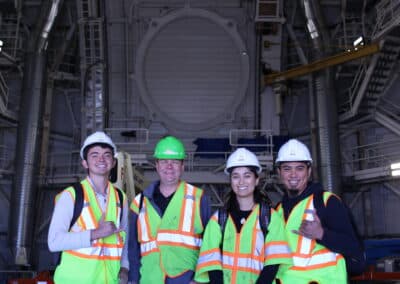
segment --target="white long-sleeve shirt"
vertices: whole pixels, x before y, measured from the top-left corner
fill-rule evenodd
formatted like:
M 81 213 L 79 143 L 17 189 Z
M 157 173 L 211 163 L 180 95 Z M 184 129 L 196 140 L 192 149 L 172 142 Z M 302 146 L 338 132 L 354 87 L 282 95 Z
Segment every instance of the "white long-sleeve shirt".
M 90 235 L 90 230 L 79 232 L 69 232 L 70 223 L 72 219 L 73 215 L 74 201 L 71 195 L 67 191 L 63 191 L 60 195 L 58 200 L 55 205 L 49 229 L 48 238 L 48 246 L 50 251 L 53 252 L 83 248 L 91 246 Z M 123 215 L 121 221 L 120 226 L 126 233 L 126 240 L 123 249 L 121 259 L 121 267 L 129 269 L 128 252 L 127 246 L 128 242 L 128 211 L 129 211 L 127 199 L 125 197 L 123 205 Z M 97 200 L 103 212 L 105 211 L 107 203 L 107 195 L 96 193 Z

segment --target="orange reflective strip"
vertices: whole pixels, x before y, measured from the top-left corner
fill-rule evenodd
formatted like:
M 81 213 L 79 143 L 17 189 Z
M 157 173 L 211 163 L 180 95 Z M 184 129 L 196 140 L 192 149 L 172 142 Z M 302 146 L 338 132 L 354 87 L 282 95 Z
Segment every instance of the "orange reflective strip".
M 148 238 L 150 239 L 152 235 L 150 223 L 149 216 L 149 214 L 145 214 L 147 210 L 147 203 L 145 197 L 143 200 L 143 210 L 144 212 L 142 213 L 144 217 L 144 228 L 146 231 Z
M 157 240 L 158 244 L 161 245 L 179 246 L 188 248 L 198 250 L 201 245 L 201 235 L 199 234 L 192 234 L 189 232 L 179 232 L 175 230 L 160 230 L 158 231 Z M 182 240 L 185 242 L 178 242 L 178 240 Z
M 297 248 L 296 253 L 301 254 L 310 254 L 314 248 L 315 246 L 315 240 L 312 240 L 300 235 L 298 237 L 298 244 Z M 304 211 L 302 221 L 307 220 L 309 220 L 308 216 L 310 213 L 305 212 L 308 210 L 314 209 L 313 208 L 313 198 L 309 198 L 307 201 L 306 208 L 306 210 Z
M 291 253 L 287 242 L 281 241 L 273 241 L 275 242 L 270 242 L 266 245 L 265 246 L 265 252 L 270 251 L 268 248 L 276 246 L 277 247 L 287 247 L 287 251 L 286 252 L 274 253 L 271 254 L 271 253 L 266 254 L 268 259 L 281 258 L 290 258 L 292 257 L 292 253 Z
M 140 196 L 143 194 L 141 193 L 135 197 L 131 203 L 129 207 L 130 210 L 135 213 L 134 209 L 133 208 L 133 203 L 139 210 L 139 204 Z
M 240 249 L 240 241 L 239 243 L 240 238 L 240 234 L 236 233 L 235 240 L 235 252 L 238 252 Z M 232 281 L 233 283 L 237 283 L 237 271 L 238 270 L 234 269 L 232 271 Z M 237 258 L 234 258 L 234 265 L 232 266 L 236 267 L 237 265 Z M 234 252 L 233 256 L 237 255 Z M 229 255 L 228 253 L 227 255 Z M 225 252 L 224 253 L 225 255 Z
M 254 256 L 258 253 L 259 254 L 257 258 L 257 259 L 261 258 L 263 261 L 263 255 L 265 250 L 264 247 L 264 243 L 265 243 L 263 238 L 259 238 L 260 233 L 262 236 L 263 234 L 261 231 L 260 225 L 259 222 L 258 214 L 257 213 L 256 230 L 253 230 L 252 236 L 252 240 L 251 251 L 253 252 Z M 261 250 L 259 250 L 259 247 L 261 247 Z
M 260 270 L 248 268 L 247 267 L 243 267 L 231 265 L 223 265 L 224 270 L 225 269 L 228 269 L 232 271 L 232 279 L 232 283 L 237 283 L 235 282 L 237 277 L 237 272 L 241 271 L 242 272 L 247 272 L 257 274 L 261 273 L 260 272 Z M 235 281 L 233 281 L 233 278 L 235 278 Z M 233 275 L 234 275 L 236 276 L 233 277 Z
M 192 210 L 191 215 L 190 231 L 193 232 L 194 232 L 194 225 L 193 225 L 195 222 L 195 216 L 196 204 L 196 200 L 197 188 L 195 187 L 194 186 L 192 192 L 193 200 L 191 210 Z
M 205 251 L 202 252 L 198 255 L 201 256 L 217 252 L 220 253 L 220 249 L 218 248 L 215 248 Z
M 343 256 L 339 254 L 335 253 L 332 252 L 327 249 L 322 249 L 311 256 L 309 255 L 295 254 L 293 257 L 294 262 L 293 269 L 298 270 L 305 270 L 318 268 L 331 266 L 333 265 L 337 265 L 338 260 L 343 258 Z M 322 256 L 321 255 L 324 257 L 319 260 L 318 260 L 318 256 Z M 305 259 L 303 261 L 299 260 L 296 259 L 301 258 Z M 312 264 L 312 259 L 314 259 L 314 264 Z M 308 263 L 305 266 L 304 263 Z M 318 261 L 316 263 L 316 258 Z
M 168 230 L 165 229 L 157 231 L 160 233 L 177 234 L 181 235 L 188 236 L 196 238 L 200 238 L 203 236 L 200 234 L 192 234 L 189 232 L 178 232 L 175 230 Z
M 80 253 L 76 251 L 67 250 L 69 251 L 65 251 L 65 252 L 78 257 L 83 258 L 90 259 L 107 260 L 116 260 L 120 261 L 121 257 L 122 256 L 113 256 L 95 255 L 91 255 Z
M 79 217 L 77 222 L 79 226 L 83 228 L 83 230 L 87 230 L 87 227 L 85 222 L 84 221 L 84 220 L 81 216 Z
M 161 245 L 165 245 L 179 247 L 177 246 L 191 249 L 193 249 L 197 251 L 199 248 L 199 246 L 195 246 L 187 244 L 172 242 L 168 241 L 165 241 L 161 242 L 157 242 Z
M 146 214 L 147 210 L 147 202 L 144 196 L 143 199 L 142 207 L 138 215 L 137 222 L 136 226 L 138 227 L 138 232 L 139 240 L 142 241 L 146 242 L 150 240 L 151 238 L 151 230 L 150 225 L 149 214 Z
M 238 253 L 231 252 L 227 252 L 225 251 L 222 253 L 226 256 L 234 258 L 250 258 L 258 261 L 264 256 L 255 256 L 251 253 L 242 253 L 236 252 Z
M 210 265 L 215 265 L 213 264 L 221 265 L 221 253 L 219 248 L 215 248 L 210 250 L 204 251 L 203 252 L 199 254 L 197 266 L 201 267 L 205 265 L 205 264 Z
M 94 242 L 93 244 L 92 242 L 92 247 L 99 247 L 116 248 L 123 248 L 124 245 L 122 244 L 112 244 L 106 243 Z
M 91 206 L 86 207 L 86 208 L 90 216 L 94 226 L 96 229 L 98 226 L 98 221 L 95 217 L 95 215 L 92 209 L 92 206 Z M 84 193 L 84 200 L 88 203 L 90 203 L 89 200 L 88 196 L 85 189 L 84 191 L 83 189 Z M 98 203 L 97 199 L 95 199 L 97 204 L 99 208 L 101 208 Z M 85 205 L 84 208 L 85 210 Z
M 186 184 L 185 183 L 184 193 L 183 204 L 181 208 L 181 216 L 179 222 L 179 229 L 177 230 L 186 231 L 188 230 L 185 230 L 185 218 L 188 217 L 186 213 L 186 210 L 188 210 L 188 203 L 187 196 L 185 196 L 189 194 L 189 191 L 187 187 L 190 185 Z
M 195 198 L 196 188 L 193 186 L 186 183 L 185 185 L 184 196 L 184 203 L 182 208 L 183 210 L 181 216 L 179 227 L 181 231 L 188 232 L 192 232 L 194 229 L 194 225 L 193 227 L 194 222 L 195 212 Z
M 197 264 L 196 269 L 196 270 L 206 267 L 210 266 L 221 265 L 221 262 L 216 260 L 211 260 L 213 261 L 202 262 L 204 263 Z
M 303 266 L 305 267 L 293 266 L 292 265 L 291 270 L 303 271 L 317 269 L 324 268 L 332 266 L 336 266 L 337 265 L 337 261 L 332 261 L 330 262 L 324 263 L 313 265 Z

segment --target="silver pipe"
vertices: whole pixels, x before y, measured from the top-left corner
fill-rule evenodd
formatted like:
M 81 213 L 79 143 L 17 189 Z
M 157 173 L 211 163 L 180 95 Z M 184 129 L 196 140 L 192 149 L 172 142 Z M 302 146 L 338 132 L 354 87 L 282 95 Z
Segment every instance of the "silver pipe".
M 21 100 L 20 114 L 17 141 L 17 149 L 15 163 L 15 172 L 11 202 L 10 213 L 9 233 L 12 253 L 14 258 L 13 263 L 19 265 L 29 265 L 32 241 L 36 193 L 36 180 L 41 140 L 41 131 L 42 103 L 44 91 L 44 76 L 46 67 L 45 54 L 32 53 L 28 55 L 24 77 L 23 90 Z
M 336 103 L 333 88 L 331 75 L 328 69 L 317 74 L 314 81 L 315 87 L 315 109 L 318 128 L 317 135 L 319 143 L 318 151 L 319 155 L 319 176 L 323 185 L 326 189 L 334 192 L 340 195 L 341 183 L 340 176 L 341 172 L 339 159 L 340 155 L 338 136 L 337 123 Z M 329 43 L 330 39 L 326 30 L 322 14 L 320 10 L 320 3 L 316 0 L 302 0 L 302 4 L 306 15 L 307 27 L 314 49 L 315 59 L 322 59 L 327 53 L 327 46 L 324 46 L 323 43 Z
M 41 121 L 44 106 L 46 63 L 46 50 L 48 37 L 56 17 L 61 0 L 53 0 L 51 6 L 45 16 L 38 19 L 38 27 L 39 33 L 37 37 L 33 36 L 30 41 L 29 50 L 26 56 L 23 85 L 20 106 L 20 114 L 17 138 L 17 149 L 15 163 L 15 173 L 11 201 L 9 223 L 9 238 L 11 250 L 13 254 L 13 264 L 30 266 L 30 260 L 35 217 L 37 178 L 39 167 L 39 156 L 41 143 L 42 119 Z

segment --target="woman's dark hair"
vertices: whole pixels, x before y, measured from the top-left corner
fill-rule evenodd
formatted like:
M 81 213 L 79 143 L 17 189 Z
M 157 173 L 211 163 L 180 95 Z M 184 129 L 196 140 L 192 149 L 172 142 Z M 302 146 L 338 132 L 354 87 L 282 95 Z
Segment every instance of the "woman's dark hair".
M 236 196 L 232 188 L 226 193 L 224 200 L 224 207 L 226 208 L 227 212 L 230 212 L 234 210 L 238 210 L 240 208 L 236 198 Z M 271 206 L 271 202 L 266 193 L 262 191 L 259 187 L 260 186 L 256 186 L 253 195 L 254 193 L 254 202 L 259 204 L 264 203 L 265 203 L 270 206 Z M 255 176 L 257 179 L 259 176 L 257 167 L 251 166 L 246 166 Z M 232 172 L 234 168 L 230 168 L 228 171 L 231 177 Z

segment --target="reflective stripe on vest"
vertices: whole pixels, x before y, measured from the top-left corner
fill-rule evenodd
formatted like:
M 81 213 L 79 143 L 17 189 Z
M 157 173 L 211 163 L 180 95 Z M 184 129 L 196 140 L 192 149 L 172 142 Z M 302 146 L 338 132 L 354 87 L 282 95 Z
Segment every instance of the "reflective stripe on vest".
M 291 252 L 287 242 L 270 242 L 269 244 L 268 242 L 265 248 L 265 257 L 268 258 L 274 258 L 291 257 Z
M 305 270 L 312 269 L 334 265 L 336 265 L 338 259 L 343 257 L 339 254 L 332 252 L 327 249 L 322 249 L 316 252 L 312 253 L 316 245 L 316 241 L 300 235 L 298 237 L 298 242 L 297 251 L 293 255 L 293 269 L 298 270 Z M 312 213 L 313 213 L 315 209 L 314 207 L 313 196 L 308 198 L 306 208 L 303 215 L 303 220 L 312 221 L 314 220 Z
M 158 249 L 156 241 L 151 241 L 149 242 L 141 243 L 140 247 L 141 251 L 141 254 L 144 255 L 148 254 L 155 251 L 158 251 Z
M 264 263 L 264 237 L 259 222 L 259 204 L 253 210 L 244 224 L 240 234 L 236 232 L 235 226 L 230 216 L 228 216 L 227 223 L 225 227 L 224 240 L 221 240 L 227 242 L 222 245 L 223 250 L 222 255 L 222 263 L 221 262 L 221 255 L 220 248 L 214 248 L 201 252 L 198 262 L 197 268 L 222 264 L 223 270 L 224 269 L 230 270 L 232 274 L 232 279 L 236 279 L 236 275 L 238 271 L 247 272 L 258 274 L 263 269 Z M 242 251 L 244 248 L 239 245 L 239 239 L 246 239 L 251 245 L 247 248 L 251 251 Z M 218 212 L 215 212 L 212 217 L 212 221 L 219 225 L 214 228 L 220 230 L 222 230 L 218 223 Z M 235 238 L 229 238 L 229 242 L 226 237 L 229 233 Z M 248 238 L 244 238 L 243 234 L 247 233 Z M 228 245 L 232 245 L 229 250 Z
M 146 214 L 146 202 L 143 201 L 142 207 L 139 213 L 139 233 L 141 244 L 141 254 L 147 254 L 153 251 L 157 251 L 157 245 L 167 245 L 187 247 L 192 249 L 199 250 L 202 242 L 201 235 L 194 234 L 194 219 L 196 207 L 195 206 L 195 202 L 196 188 L 189 184 L 185 183 L 184 196 L 182 210 L 180 215 L 179 228 L 176 230 L 163 230 L 159 229 L 157 235 L 157 239 L 151 238 L 149 214 Z
M 180 216 L 179 226 L 178 230 L 159 230 L 157 236 L 157 240 L 160 245 L 165 245 L 180 246 L 194 249 L 195 250 L 199 250 L 202 242 L 201 236 L 194 234 L 194 224 L 195 208 L 194 204 L 195 196 L 195 189 L 192 185 L 185 183 L 185 189 L 182 210 Z
M 208 266 L 216 264 L 220 264 L 221 257 L 221 252 L 219 248 L 217 248 L 215 249 L 206 251 L 206 252 L 200 254 L 198 261 L 198 267 Z
M 121 257 L 124 244 L 121 236 L 118 233 L 115 237 L 116 238 L 115 243 L 104 242 L 104 239 L 100 239 L 93 241 L 90 247 L 65 251 L 65 252 L 79 257 L 91 259 L 114 260 L 119 260 Z M 82 183 L 83 189 L 84 206 L 83 206 L 81 214 L 78 219 L 77 225 L 82 228 L 77 231 L 97 229 L 98 223 L 91 205 L 89 204 L 98 204 L 93 190 L 88 182 Z M 121 212 L 117 205 L 118 195 L 110 183 L 109 185 L 108 202 L 105 210 L 115 210 L 116 214 L 120 214 Z M 118 229 L 120 220 L 119 215 L 112 219 L 116 223 Z M 74 225 L 71 231 L 76 231 Z M 87 193 L 92 190 L 92 194 Z M 106 238 L 112 238 L 112 235 Z
M 175 231 L 170 231 L 163 230 L 163 231 L 158 233 L 157 236 L 157 240 L 159 244 L 166 245 L 171 245 L 175 246 L 178 245 L 191 248 L 198 249 L 201 245 L 202 241 L 201 236 L 197 235 L 184 235 L 183 233 L 179 233 Z
M 184 199 L 183 212 L 183 221 L 182 219 L 180 220 L 184 222 L 181 226 L 183 232 L 190 232 L 192 227 L 193 217 L 195 214 L 194 209 L 195 211 L 194 203 L 195 199 L 194 192 L 194 188 L 193 186 L 188 184 L 186 187 L 186 191 Z
M 150 229 L 148 220 L 146 214 L 146 206 L 144 200 L 144 196 L 138 196 L 139 200 L 142 198 L 143 198 L 142 208 L 139 209 L 140 211 L 138 215 L 139 225 L 139 235 L 141 236 L 141 240 L 144 242 L 150 241 L 150 237 L 149 233 Z M 142 192 L 141 195 L 143 194 Z
M 242 271 L 248 271 L 256 273 L 258 273 L 262 270 L 264 265 L 264 261 L 259 259 L 253 258 L 249 256 L 237 254 L 236 257 L 228 255 L 225 253 L 223 256 L 223 267 L 226 268 L 234 270 L 238 269 Z

